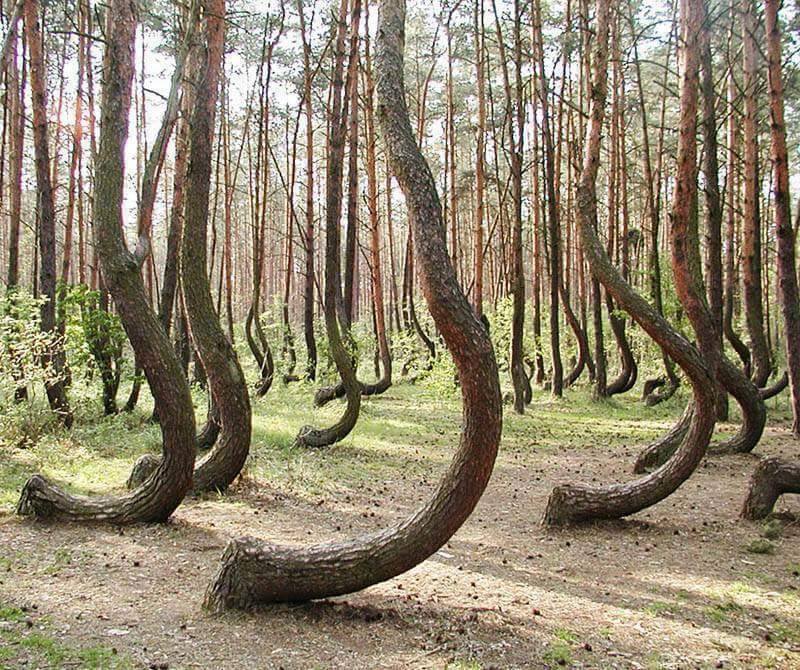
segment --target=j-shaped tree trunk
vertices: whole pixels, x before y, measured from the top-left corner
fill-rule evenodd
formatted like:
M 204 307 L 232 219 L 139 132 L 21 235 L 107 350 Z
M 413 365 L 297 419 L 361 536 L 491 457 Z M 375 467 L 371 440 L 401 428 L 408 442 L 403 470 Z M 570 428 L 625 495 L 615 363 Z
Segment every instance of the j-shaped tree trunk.
M 59 329 L 56 322 L 56 216 L 50 169 L 50 157 L 47 112 L 46 75 L 40 20 L 40 0 L 24 0 L 24 24 L 28 47 L 33 124 L 34 158 L 36 171 L 38 238 L 40 255 L 39 260 L 39 291 L 44 300 L 40 310 L 40 326 L 43 333 L 59 337 Z M 73 418 L 66 392 L 64 379 L 65 355 L 63 344 L 60 339 L 52 344 L 52 350 L 42 356 L 42 365 L 49 370 L 45 384 L 48 400 L 51 408 L 65 426 L 71 426 Z
M 357 49 L 361 0 L 353 0 L 351 27 L 351 41 L 346 83 L 344 79 L 346 53 L 347 11 L 347 0 L 341 0 L 335 49 L 335 61 L 332 85 L 332 106 L 330 114 L 330 134 L 326 186 L 326 237 L 324 310 L 326 330 L 331 354 L 337 367 L 347 400 L 346 409 L 339 421 L 331 427 L 320 429 L 309 426 L 302 427 L 296 438 L 296 445 L 311 447 L 324 447 L 340 441 L 352 431 L 358 418 L 361 401 L 361 385 L 356 376 L 356 372 L 352 358 L 344 343 L 337 313 L 340 302 L 341 263 L 340 254 L 343 166 L 345 144 L 348 126 L 347 119 L 351 78 L 356 77 L 358 68 Z
M 207 377 L 211 402 L 206 429 L 219 432 L 213 447 L 197 464 L 194 474 L 193 491 L 225 490 L 241 472 L 249 452 L 251 433 L 251 410 L 245 379 L 235 352 L 219 321 L 211 293 L 207 272 L 207 236 L 215 117 L 224 42 L 225 0 L 203 0 L 202 6 L 205 24 L 205 40 L 200 49 L 195 101 L 189 120 L 189 160 L 186 176 L 186 200 L 181 248 L 180 276 L 184 303 L 192 341 Z M 134 484 L 157 464 L 154 458 L 146 456 L 137 461 L 129 482 Z
M 561 281 L 560 293 L 561 297 L 561 303 L 564 309 L 565 316 L 569 325 L 572 330 L 578 345 L 578 356 L 574 366 L 564 379 L 564 384 L 565 388 L 569 388 L 578 380 L 586 367 L 591 364 L 591 356 L 589 346 L 588 338 L 577 316 L 570 303 L 570 295 Z
M 256 361 L 259 371 L 259 379 L 256 383 L 256 397 L 264 397 L 273 384 L 275 370 L 274 359 L 268 339 L 263 329 L 260 318 L 262 285 L 265 265 L 268 206 L 270 194 L 270 141 L 269 137 L 270 123 L 270 104 L 269 91 L 272 78 L 273 56 L 276 45 L 283 32 L 282 20 L 276 35 L 265 33 L 262 44 L 262 63 L 259 73 L 259 111 L 257 133 L 258 148 L 256 157 L 255 176 L 254 221 L 252 225 L 252 296 L 245 322 L 245 337 L 249 348 Z M 273 26 L 268 25 L 268 31 Z
M 122 210 L 124 175 L 124 147 L 127 136 L 133 72 L 132 59 L 136 25 L 133 3 L 128 0 L 113 0 L 107 10 L 106 45 L 104 65 L 100 139 L 95 168 L 95 226 L 96 244 L 104 278 L 136 355 L 146 374 L 160 416 L 163 441 L 163 457 L 158 467 L 142 486 L 124 496 L 97 498 L 70 495 L 36 475 L 25 484 L 17 509 L 19 514 L 116 523 L 143 521 L 164 521 L 169 517 L 191 487 L 195 452 L 195 431 L 194 414 L 189 388 L 168 338 L 150 305 L 139 269 L 125 242 L 122 224 Z
M 750 520 L 759 520 L 765 518 L 771 514 L 776 503 L 780 496 L 787 493 L 800 494 L 800 463 L 792 462 L 774 457 L 764 459 L 759 463 L 750 480 L 747 494 L 740 514 L 742 518 Z
M 252 538 L 234 539 L 225 550 L 220 567 L 206 594 L 205 605 L 209 608 L 244 607 L 259 603 L 302 601 L 348 593 L 394 577 L 422 562 L 439 548 L 458 530 L 477 504 L 491 475 L 501 433 L 502 409 L 498 374 L 493 350 L 488 334 L 461 290 L 446 248 L 441 208 L 434 179 L 418 147 L 409 121 L 403 81 L 404 0 L 381 0 L 377 47 L 378 109 L 391 166 L 406 197 L 416 242 L 424 293 L 433 318 L 443 336 L 459 370 L 464 406 L 464 424 L 460 446 L 450 467 L 429 502 L 399 525 L 348 541 L 301 548 L 266 545 Z
M 638 375 L 638 367 L 626 334 L 626 322 L 624 318 L 615 313 L 615 306 L 612 296 L 606 291 L 606 303 L 609 315 L 609 320 L 619 351 L 622 366 L 616 378 L 607 385 L 606 391 L 608 396 L 627 392 L 634 386 Z
M 784 114 L 784 102 L 781 48 L 781 34 L 778 18 L 778 8 L 780 3 L 775 0 L 766 0 L 765 5 L 765 18 L 768 53 L 771 129 L 771 156 L 773 172 L 775 231 L 777 237 L 780 301 L 784 324 L 784 337 L 786 350 L 787 370 L 793 414 L 792 433 L 800 438 L 800 294 L 798 290 L 797 272 L 795 258 L 795 232 L 792 225 L 790 213 L 789 175 Z
M 578 219 L 584 248 L 593 273 L 617 301 L 684 371 L 690 379 L 694 394 L 694 409 L 687 434 L 681 446 L 664 465 L 652 473 L 632 482 L 608 486 L 560 485 L 551 492 L 543 520 L 547 524 L 554 525 L 600 518 L 616 518 L 635 513 L 664 499 L 679 487 L 692 473 L 704 455 L 714 427 L 716 414 L 715 376 L 717 353 L 713 324 L 704 299 L 699 270 L 701 261 L 696 233 L 696 128 L 699 50 L 705 37 L 705 10 L 702 0 L 681 0 L 681 107 L 676 180 L 670 231 L 673 267 L 677 294 L 697 334 L 700 351 L 672 328 L 661 315 L 628 284 L 613 265 L 595 231 L 597 212 L 595 186 L 600 154 L 600 142 L 607 86 L 609 0 L 598 0 L 589 122 L 583 168 L 577 190 Z
M 718 370 L 718 382 L 721 389 L 733 396 L 740 408 L 742 422 L 738 433 L 727 440 L 713 444 L 709 451 L 716 453 L 747 453 L 753 450 L 760 440 L 766 423 L 766 408 L 760 391 L 736 364 L 730 361 L 726 356 L 722 356 Z M 667 461 L 677 449 L 688 430 L 695 405 L 690 402 L 680 419 L 667 434 L 641 451 L 634 465 L 634 473 L 640 473 L 658 467 Z
M 218 413 L 221 432 L 213 449 L 197 465 L 194 476 L 194 490 L 225 490 L 239 474 L 249 453 L 251 430 L 251 410 L 244 376 L 230 341 L 222 329 L 213 302 L 207 272 L 206 254 L 215 113 L 224 42 L 225 0 L 204 0 L 205 41 L 196 93 L 196 102 L 189 120 L 189 161 L 186 178 L 186 204 L 181 256 L 181 282 L 191 338 L 207 375 L 210 393 Z

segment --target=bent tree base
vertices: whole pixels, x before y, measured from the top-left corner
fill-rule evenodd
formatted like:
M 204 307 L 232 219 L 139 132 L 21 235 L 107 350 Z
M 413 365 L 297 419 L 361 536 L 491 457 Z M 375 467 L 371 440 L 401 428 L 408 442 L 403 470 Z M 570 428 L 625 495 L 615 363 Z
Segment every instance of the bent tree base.
M 762 459 L 757 467 L 750 480 L 748 492 L 742 507 L 741 515 L 742 519 L 755 520 L 763 519 L 771 514 L 776 503 L 780 496 L 787 493 L 800 494 L 800 464 L 774 457 Z

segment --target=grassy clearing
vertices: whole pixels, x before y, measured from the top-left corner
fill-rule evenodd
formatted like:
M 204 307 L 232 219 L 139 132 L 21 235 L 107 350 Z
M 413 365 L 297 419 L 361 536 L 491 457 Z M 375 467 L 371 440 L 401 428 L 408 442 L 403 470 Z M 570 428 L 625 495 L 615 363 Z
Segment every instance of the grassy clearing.
M 398 384 L 379 399 L 365 398 L 356 431 L 343 442 L 322 452 L 294 448 L 294 437 L 304 424 L 323 425 L 335 421 L 343 406 L 336 401 L 321 409 L 312 406 L 314 387 L 301 382 L 287 386 L 276 384 L 265 399 L 253 400 L 253 450 L 245 473 L 295 495 L 311 497 L 334 491 L 348 491 L 370 482 L 391 480 L 401 477 L 418 479 L 447 464 L 458 441 L 460 426 L 460 399 L 456 390 L 434 383 Z M 132 464 L 141 454 L 160 450 L 160 429 L 149 421 L 152 405 L 147 395 L 134 413 L 104 418 L 95 390 L 77 385 L 72 391 L 77 414 L 75 427 L 67 432 L 48 419 L 49 414 L 41 397 L 22 419 L 17 416 L 6 417 L 7 422 L 19 422 L 0 435 L 0 511 L 12 511 L 23 483 L 32 473 L 39 472 L 66 485 L 70 491 L 86 494 L 101 494 L 116 491 L 127 478 Z M 643 415 L 636 398 L 617 399 L 595 404 L 587 390 L 579 388 L 557 402 L 544 392 L 537 392 L 529 412 L 522 418 L 506 411 L 501 459 L 537 451 L 590 448 L 611 443 L 637 445 L 655 436 L 679 413 L 683 401 L 677 398 Z M 194 391 L 198 425 L 204 421 L 206 408 L 205 394 Z

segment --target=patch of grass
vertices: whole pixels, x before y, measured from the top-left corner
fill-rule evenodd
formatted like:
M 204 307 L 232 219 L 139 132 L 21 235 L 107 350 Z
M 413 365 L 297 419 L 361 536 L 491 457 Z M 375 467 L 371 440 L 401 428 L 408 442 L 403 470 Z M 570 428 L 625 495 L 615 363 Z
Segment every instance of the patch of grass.
M 566 666 L 572 663 L 572 654 L 571 647 L 567 644 L 561 641 L 560 641 L 549 644 L 543 656 L 543 659 L 546 663 L 551 665 Z
M 22 621 L 25 617 L 24 612 L 18 607 L 11 605 L 6 605 L 0 604 L 0 621 L 12 623 Z
M 775 544 L 767 539 L 759 538 L 753 540 L 746 545 L 745 544 L 745 549 L 748 553 L 757 554 L 763 554 L 770 555 L 775 552 Z
M 707 617 L 718 623 L 721 623 L 727 620 L 731 614 L 743 612 L 743 607 L 731 599 L 726 601 L 706 608 L 705 613 Z
M 673 603 L 669 603 L 661 601 L 654 601 L 649 603 L 644 609 L 644 611 L 653 616 L 660 616 L 664 614 L 675 614 L 679 609 L 677 605 Z
M 558 628 L 554 630 L 553 635 L 558 639 L 563 642 L 573 644 L 577 642 L 579 638 L 577 634 L 570 630 L 565 628 Z
M 58 667 L 62 666 L 68 655 L 68 648 L 62 643 L 54 638 L 39 632 L 32 632 L 26 635 L 20 635 L 17 639 L 16 644 L 20 647 L 36 653 L 44 658 L 50 667 Z
M 126 670 L 134 667 L 131 661 L 125 656 L 120 656 L 115 649 L 103 646 L 95 646 L 79 650 L 75 656 L 81 663 L 80 667 L 84 670 Z
M 477 661 L 473 659 L 464 660 L 460 659 L 456 659 L 447 663 L 444 670 L 482 670 L 483 666 Z
M 25 666 L 29 667 L 56 668 L 76 667 L 82 670 L 133 670 L 134 664 L 127 656 L 118 654 L 115 648 L 98 645 L 82 648 L 60 639 L 48 633 L 46 629 L 47 620 L 43 618 L 39 620 L 39 629 L 30 631 L 22 625 L 0 630 L 0 666 L 3 670 Z M 0 620 L 18 625 L 25 617 L 25 613 L 13 606 L 3 606 L 0 610 Z
M 773 631 L 776 639 L 781 642 L 787 642 L 793 644 L 800 644 L 800 622 L 794 621 L 790 622 L 779 622 L 773 625 Z
M 783 534 L 783 524 L 777 519 L 770 519 L 763 524 L 762 529 L 762 536 L 768 540 L 776 540 L 781 538 Z
M 57 574 L 68 565 L 72 563 L 72 553 L 68 548 L 62 547 L 58 547 L 53 554 L 51 563 L 46 567 L 44 569 L 45 574 L 49 574 L 52 575 Z

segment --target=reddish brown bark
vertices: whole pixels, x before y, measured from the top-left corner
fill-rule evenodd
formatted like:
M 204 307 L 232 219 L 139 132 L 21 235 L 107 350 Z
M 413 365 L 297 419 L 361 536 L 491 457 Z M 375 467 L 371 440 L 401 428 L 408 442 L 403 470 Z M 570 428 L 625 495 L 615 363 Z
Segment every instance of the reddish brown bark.
M 207 592 L 205 603 L 211 609 L 249 606 L 256 603 L 302 601 L 351 592 L 397 576 L 424 560 L 444 544 L 469 516 L 489 481 L 500 438 L 502 415 L 499 381 L 491 341 L 459 286 L 446 248 L 441 208 L 433 177 L 418 147 L 409 120 L 403 83 L 403 51 L 405 7 L 403 0 L 381 0 L 377 54 L 378 86 L 378 111 L 392 167 L 407 199 L 416 241 L 425 296 L 434 319 L 446 341 L 459 369 L 464 405 L 464 426 L 460 447 L 451 466 L 430 501 L 415 514 L 394 527 L 350 541 L 297 548 L 266 545 L 248 537 L 232 541 L 226 549 L 221 566 Z

